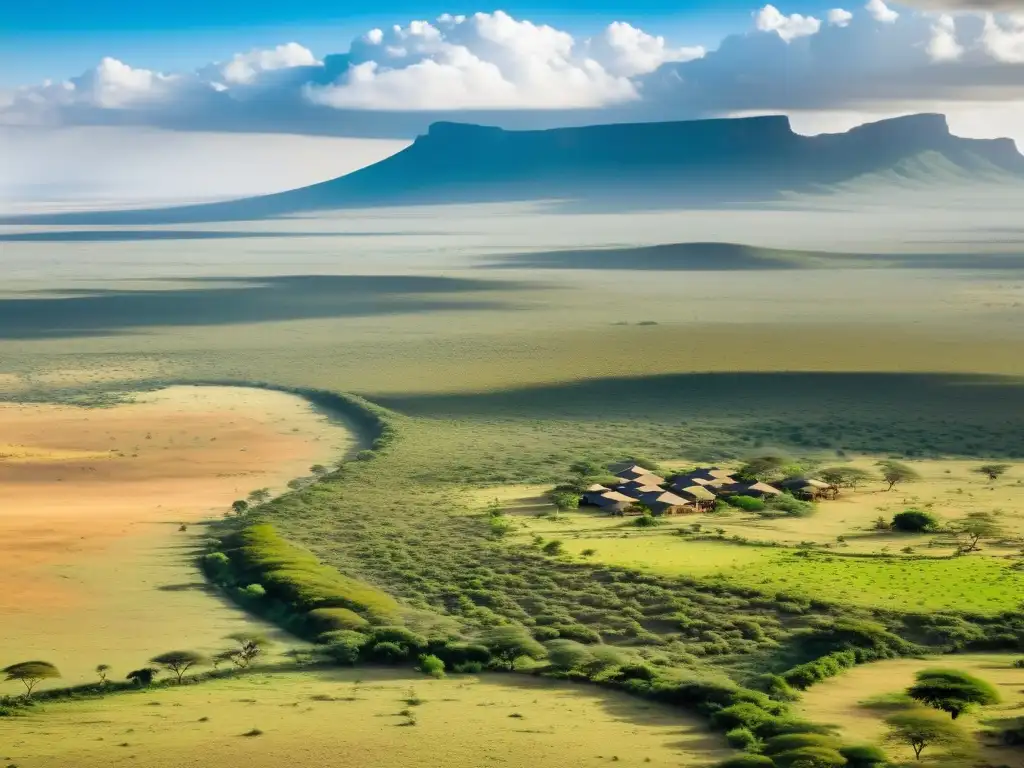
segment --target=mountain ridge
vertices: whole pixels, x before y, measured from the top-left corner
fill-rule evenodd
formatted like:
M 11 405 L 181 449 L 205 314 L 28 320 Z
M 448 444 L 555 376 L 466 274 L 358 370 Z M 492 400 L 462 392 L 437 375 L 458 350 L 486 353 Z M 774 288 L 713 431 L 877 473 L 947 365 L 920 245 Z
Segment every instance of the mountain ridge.
M 633 209 L 645 206 L 701 207 L 708 204 L 770 201 L 784 192 L 812 191 L 895 168 L 924 153 L 936 153 L 964 172 L 964 178 L 990 182 L 993 173 L 1024 182 L 1024 159 L 1011 139 L 968 139 L 952 135 L 943 114 L 924 113 L 867 123 L 842 133 L 806 136 L 795 133 L 787 116 L 779 115 L 672 122 L 610 124 L 522 131 L 454 122 L 436 122 L 407 148 L 383 160 L 346 175 L 295 190 L 239 200 L 166 209 L 50 216 L 61 223 L 148 223 L 255 219 L 332 209 L 429 204 L 555 200 Z

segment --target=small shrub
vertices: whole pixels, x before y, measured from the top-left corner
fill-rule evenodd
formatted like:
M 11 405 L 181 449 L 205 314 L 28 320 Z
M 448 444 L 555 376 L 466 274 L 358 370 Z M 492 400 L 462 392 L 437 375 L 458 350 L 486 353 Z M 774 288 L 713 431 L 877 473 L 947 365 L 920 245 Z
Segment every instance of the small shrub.
M 831 735 L 810 733 L 792 733 L 773 737 L 766 741 L 763 750 L 765 754 L 771 755 L 809 747 L 820 747 L 837 748 L 837 740 Z
M 420 671 L 427 675 L 436 679 L 444 678 L 445 672 L 445 665 L 443 661 L 435 655 L 429 654 L 419 657 L 419 667 Z
M 886 754 L 881 748 L 873 745 L 853 745 L 840 747 L 839 752 L 847 761 L 848 768 L 876 768 L 885 765 L 888 761 Z
M 774 764 L 772 760 L 762 755 L 752 754 L 748 754 L 731 758 L 717 764 L 717 768 L 773 768 Z
M 264 732 L 258 728 L 254 728 L 249 731 L 242 734 L 242 736 L 247 737 L 255 737 L 263 735 Z
M 732 506 L 747 512 L 760 512 L 765 510 L 767 506 L 765 502 L 760 499 L 748 496 L 740 495 L 727 497 L 727 502 Z
M 346 608 L 319 608 L 311 611 L 307 614 L 307 620 L 314 634 L 318 635 L 327 632 L 347 630 L 352 631 L 357 631 L 369 626 L 369 622 L 353 611 Z
M 542 550 L 543 553 L 548 555 L 555 556 L 562 554 L 564 551 L 564 544 L 559 540 L 552 540 L 543 545 Z
M 773 758 L 773 762 L 777 768 L 841 768 L 846 765 L 846 759 L 836 749 L 825 747 L 814 747 L 808 746 L 777 754 Z
M 892 530 L 908 533 L 923 533 L 935 531 L 939 526 L 938 520 L 930 513 L 915 509 L 909 509 L 894 515 L 891 526 Z
M 728 744 L 732 747 L 746 751 L 756 751 L 760 744 L 758 738 L 748 728 L 742 727 L 738 727 L 732 729 L 726 733 L 726 739 Z
M 265 597 L 266 591 L 262 585 L 258 583 L 253 583 L 245 586 L 241 591 L 246 598 L 255 599 L 259 599 Z

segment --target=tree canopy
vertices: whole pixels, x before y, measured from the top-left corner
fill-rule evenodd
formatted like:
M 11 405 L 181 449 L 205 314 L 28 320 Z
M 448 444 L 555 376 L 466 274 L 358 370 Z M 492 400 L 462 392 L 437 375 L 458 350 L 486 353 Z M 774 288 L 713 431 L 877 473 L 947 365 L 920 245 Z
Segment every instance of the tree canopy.
M 150 659 L 150 662 L 159 665 L 176 675 L 177 680 L 180 684 L 183 676 L 190 668 L 206 662 L 206 657 L 194 651 L 177 650 L 163 653 Z
M 222 659 L 230 661 L 240 668 L 246 668 L 272 644 L 266 636 L 260 633 L 243 631 L 231 634 L 226 638 L 236 642 L 238 646 L 220 655 Z
M 887 490 L 891 491 L 897 484 L 917 480 L 920 476 L 916 470 L 901 462 L 892 459 L 880 461 L 877 463 L 882 473 L 883 478 L 888 484 Z
M 929 746 L 954 745 L 965 741 L 966 735 L 956 724 L 936 713 L 924 710 L 903 712 L 892 715 L 886 721 L 890 729 L 887 739 L 893 743 L 899 743 L 911 746 L 917 759 L 920 760 L 922 751 Z
M 921 533 L 935 531 L 939 526 L 939 520 L 929 513 L 918 509 L 910 509 L 897 513 L 893 518 L 891 526 L 892 530 L 907 533 Z
M 840 466 L 826 468 L 816 473 L 821 480 L 829 485 L 830 489 L 837 493 L 844 488 L 856 489 L 858 485 L 875 477 L 872 473 L 861 468 Z
M 994 514 L 990 512 L 979 511 L 969 513 L 964 519 L 957 522 L 952 528 L 959 543 L 959 551 L 964 554 L 977 550 L 981 540 L 998 538 L 1004 534 L 1004 530 L 1001 524 Z
M 989 683 L 964 671 L 947 669 L 927 669 L 917 673 L 915 684 L 908 689 L 907 694 L 912 698 L 935 709 L 949 713 L 954 720 L 967 709 L 975 705 L 985 705 L 998 703 L 999 697 L 997 690 Z
M 749 482 L 754 481 L 769 482 L 800 474 L 804 470 L 789 457 L 783 454 L 766 454 L 749 458 L 735 473 L 737 479 Z
M 989 463 L 978 467 L 973 470 L 974 472 L 985 475 L 989 480 L 994 481 L 1004 474 L 1007 470 L 1011 468 L 1011 464 L 1001 463 Z
M 17 681 L 23 683 L 26 688 L 26 696 L 30 698 L 34 689 L 42 680 L 61 678 L 60 673 L 56 666 L 46 661 L 33 660 L 11 665 L 1 670 L 5 677 L 6 681 Z

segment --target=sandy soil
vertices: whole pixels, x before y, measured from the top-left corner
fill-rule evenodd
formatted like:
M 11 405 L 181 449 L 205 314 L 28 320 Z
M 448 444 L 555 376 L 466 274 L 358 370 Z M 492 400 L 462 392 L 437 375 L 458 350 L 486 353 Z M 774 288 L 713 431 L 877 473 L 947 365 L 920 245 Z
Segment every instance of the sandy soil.
M 66 683 L 88 677 L 96 664 L 137 664 L 169 645 L 207 647 L 249 619 L 208 592 L 191 561 L 203 525 L 180 526 L 222 515 L 232 501 L 261 486 L 281 490 L 289 479 L 306 474 L 310 465 L 340 458 L 352 444 L 351 434 L 312 409 L 299 398 L 277 392 L 221 387 L 177 387 L 137 396 L 134 402 L 111 408 L 0 404 L 0 584 L 0 616 L 5 630 L 0 640 L 0 662 L 40 656 L 59 664 Z
M 128 764 L 142 768 L 279 768 L 364 767 L 386 768 L 506 766 L 512 768 L 596 767 L 612 764 L 658 767 L 707 765 L 731 754 L 702 721 L 674 710 L 590 686 L 552 683 L 519 676 L 452 677 L 439 681 L 397 672 L 339 671 L 272 674 L 174 689 L 126 694 L 99 701 L 54 705 L 25 719 L 0 719 L 0 743 L 5 743 L 3 754 L 23 768 L 95 768 Z M 417 725 L 411 727 L 401 710 L 413 711 Z M 422 702 L 412 706 L 405 701 L 413 694 Z M 244 736 L 256 728 L 260 735 Z

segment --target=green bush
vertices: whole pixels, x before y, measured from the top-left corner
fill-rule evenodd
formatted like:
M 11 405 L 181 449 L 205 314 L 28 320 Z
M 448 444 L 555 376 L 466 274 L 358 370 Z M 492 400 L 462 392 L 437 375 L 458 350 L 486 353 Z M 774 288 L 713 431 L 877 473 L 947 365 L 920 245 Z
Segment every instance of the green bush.
M 306 612 L 319 608 L 346 608 L 365 617 L 392 617 L 398 614 L 399 606 L 391 596 L 372 586 L 343 575 L 333 568 L 321 564 L 312 553 L 294 545 L 282 538 L 270 524 L 258 524 L 241 529 L 228 543 L 236 545 L 229 553 L 231 561 L 247 580 L 262 583 L 268 595 L 289 605 L 297 612 Z
M 732 506 L 747 512 L 760 512 L 765 510 L 767 506 L 765 502 L 760 499 L 748 496 L 740 495 L 727 497 L 726 501 Z
M 922 533 L 936 531 L 939 526 L 939 521 L 932 515 L 921 510 L 909 509 L 894 515 L 891 526 L 892 530 L 909 533 Z
M 266 596 L 266 590 L 260 583 L 253 583 L 245 586 L 241 591 L 245 597 L 253 599 L 259 599 Z
M 559 639 L 546 643 L 547 654 L 550 665 L 558 670 L 567 671 L 583 666 L 592 658 L 588 647 L 576 641 L 564 639 Z
M 601 642 L 601 635 L 593 629 L 580 624 L 556 624 L 553 628 L 557 630 L 558 636 L 564 639 L 573 640 L 587 644 L 597 644 Z
M 339 664 L 346 665 L 354 665 L 359 661 L 364 648 L 370 640 L 367 636 L 361 633 L 349 630 L 341 630 L 326 633 L 319 638 L 325 645 L 323 652 L 329 658 Z
M 846 765 L 846 759 L 836 749 L 818 746 L 816 747 L 808 746 L 777 754 L 771 759 L 777 768 L 841 768 Z
M 794 517 L 807 517 L 814 513 L 815 509 L 814 503 L 809 501 L 800 500 L 789 494 L 784 494 L 768 499 L 766 512 L 776 513 Z
M 776 736 L 768 739 L 765 743 L 763 750 L 765 754 L 772 755 L 808 747 L 826 747 L 834 749 L 838 747 L 837 739 L 831 735 L 810 733 L 792 733 Z
M 760 742 L 756 735 L 747 728 L 743 727 L 739 727 L 729 730 L 726 734 L 726 739 L 728 744 L 732 747 L 746 751 L 755 751 L 760 746 Z
M 210 579 L 216 583 L 221 584 L 230 582 L 230 560 L 228 556 L 222 552 L 216 551 L 205 554 L 203 558 L 203 565 L 206 572 Z
M 728 731 L 741 726 L 755 731 L 758 726 L 771 719 L 772 715 L 753 702 L 741 702 L 724 708 L 712 714 L 712 721 L 715 726 Z
M 731 758 L 717 764 L 717 768 L 773 768 L 774 764 L 772 760 L 762 755 L 752 754 L 748 754 Z
M 377 643 L 369 647 L 365 654 L 370 661 L 383 664 L 396 664 L 410 659 L 409 649 L 393 642 L 386 641 Z
M 356 631 L 369 627 L 369 622 L 358 614 L 346 608 L 319 608 L 307 613 L 307 619 L 314 634 L 318 634 L 339 630 L 352 630 Z
M 872 745 L 852 745 L 839 747 L 839 752 L 846 760 L 849 768 L 875 768 L 886 764 L 888 760 L 884 751 L 879 747 Z
M 556 639 L 560 637 L 559 630 L 552 626 L 536 626 L 531 629 L 531 633 L 536 640 L 544 642 Z
M 445 665 L 443 661 L 435 655 L 427 654 L 419 657 L 419 668 L 422 673 L 434 678 L 440 679 L 444 677 L 445 669 Z

